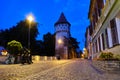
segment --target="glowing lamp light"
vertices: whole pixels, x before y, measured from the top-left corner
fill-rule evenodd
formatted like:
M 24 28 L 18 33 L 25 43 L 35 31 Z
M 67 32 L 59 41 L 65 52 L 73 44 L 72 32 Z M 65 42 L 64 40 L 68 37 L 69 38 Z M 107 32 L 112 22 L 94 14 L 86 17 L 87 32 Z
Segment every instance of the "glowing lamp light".
M 27 20 L 30 22 L 32 22 L 34 19 L 33 15 L 31 14 L 30 13 L 27 17 Z
M 40 56 L 35 56 L 35 60 L 38 61 L 40 60 Z
M 60 38 L 58 41 L 59 44 L 62 44 L 62 40 Z

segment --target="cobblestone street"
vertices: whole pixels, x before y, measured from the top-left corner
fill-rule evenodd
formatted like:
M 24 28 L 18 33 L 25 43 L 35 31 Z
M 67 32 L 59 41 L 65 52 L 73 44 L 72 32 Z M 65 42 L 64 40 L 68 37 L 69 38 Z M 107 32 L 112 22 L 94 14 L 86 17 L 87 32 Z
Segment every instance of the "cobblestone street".
M 27 65 L 16 64 L 14 65 L 6 65 L 0 64 L 0 80 L 120 80 L 120 78 L 119 74 L 115 74 L 104 72 L 103 72 L 99 70 L 93 65 L 92 66 L 92 62 L 90 61 L 79 59 L 75 59 L 77 60 L 67 60 L 45 61 L 34 62 L 33 64 L 29 65 L 25 64 Z

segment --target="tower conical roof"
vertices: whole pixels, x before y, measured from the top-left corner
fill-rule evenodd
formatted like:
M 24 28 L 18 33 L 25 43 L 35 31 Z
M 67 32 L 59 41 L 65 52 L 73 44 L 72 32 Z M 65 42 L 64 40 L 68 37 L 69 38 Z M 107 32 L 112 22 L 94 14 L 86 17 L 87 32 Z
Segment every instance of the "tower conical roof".
M 58 20 L 55 24 L 55 26 L 59 24 L 67 23 L 69 26 L 71 25 L 67 20 L 65 17 L 63 12 L 62 12 Z

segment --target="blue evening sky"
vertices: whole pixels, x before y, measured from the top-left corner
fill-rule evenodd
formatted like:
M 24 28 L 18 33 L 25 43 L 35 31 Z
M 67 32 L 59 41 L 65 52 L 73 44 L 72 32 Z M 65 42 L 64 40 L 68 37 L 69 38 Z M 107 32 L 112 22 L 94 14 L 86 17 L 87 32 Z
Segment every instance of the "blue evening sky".
M 42 36 L 48 32 L 54 33 L 54 24 L 58 19 L 62 11 L 64 14 L 69 22 L 71 23 L 71 33 L 72 37 L 76 38 L 80 43 L 80 49 L 83 49 L 84 45 L 85 36 L 85 32 L 86 28 L 89 24 L 88 15 L 90 0 L 1 0 L 0 3 L 0 29 L 7 29 L 17 24 L 20 20 L 24 20 L 25 19 L 27 14 L 32 13 L 33 13 L 35 17 L 35 22 L 36 20 L 39 24 L 39 33 L 40 33 L 37 38 L 38 40 L 42 40 Z

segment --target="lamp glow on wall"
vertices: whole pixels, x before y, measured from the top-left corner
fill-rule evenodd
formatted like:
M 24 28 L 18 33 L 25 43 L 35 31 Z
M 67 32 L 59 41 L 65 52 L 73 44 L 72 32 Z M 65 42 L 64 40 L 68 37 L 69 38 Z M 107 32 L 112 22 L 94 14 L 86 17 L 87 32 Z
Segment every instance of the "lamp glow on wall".
M 62 44 L 63 43 L 62 39 L 58 39 L 58 44 Z

